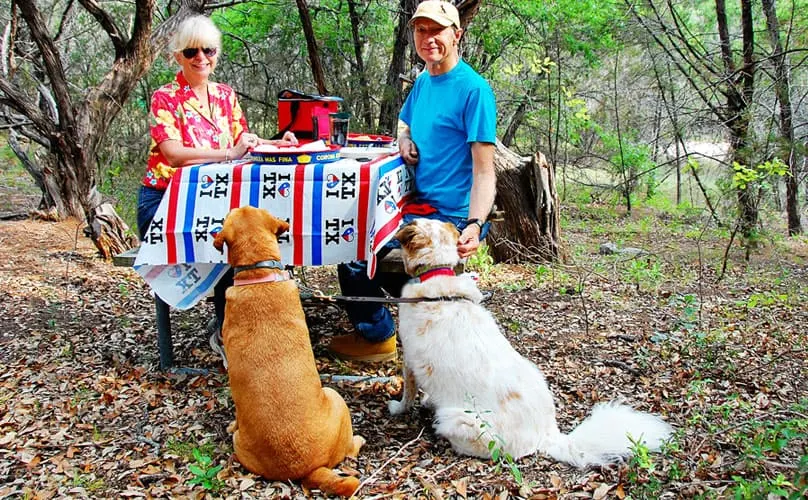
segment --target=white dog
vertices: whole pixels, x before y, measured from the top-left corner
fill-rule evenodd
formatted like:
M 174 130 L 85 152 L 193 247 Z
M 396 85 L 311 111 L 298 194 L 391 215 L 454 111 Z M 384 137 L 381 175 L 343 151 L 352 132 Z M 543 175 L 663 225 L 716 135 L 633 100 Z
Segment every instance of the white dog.
M 630 455 L 631 439 L 643 441 L 649 449 L 656 450 L 672 431 L 671 427 L 658 416 L 640 412 L 615 402 L 596 405 L 591 415 L 568 435 L 561 434 L 556 422 L 553 398 L 543 375 L 536 365 L 518 354 L 499 330 L 492 315 L 480 305 L 482 295 L 471 277 L 455 276 L 451 270 L 459 262 L 456 245 L 459 234 L 452 224 L 419 218 L 400 230 L 396 237 L 402 242 L 405 268 L 414 279 L 403 288 L 402 297 L 441 298 L 445 300 L 401 304 L 399 310 L 399 333 L 404 357 L 404 384 L 402 401 L 389 401 L 388 408 L 393 415 L 401 414 L 412 406 L 419 386 L 427 394 L 429 405 L 435 409 L 435 431 L 450 441 L 456 453 L 485 458 L 491 457 L 490 446 L 495 446 L 517 458 L 540 451 L 555 459 L 580 467 L 610 463 Z

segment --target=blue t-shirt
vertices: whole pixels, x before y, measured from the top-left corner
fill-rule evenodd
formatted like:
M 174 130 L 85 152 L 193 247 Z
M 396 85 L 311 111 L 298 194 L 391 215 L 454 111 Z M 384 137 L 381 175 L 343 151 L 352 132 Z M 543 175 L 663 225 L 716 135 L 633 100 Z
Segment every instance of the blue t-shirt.
M 470 142 L 496 143 L 496 107 L 494 95 L 488 83 L 465 62 L 461 59 L 454 68 L 445 74 L 433 76 L 426 73 L 418 77 L 400 112 L 399 118 L 410 127 L 412 139 L 418 148 L 419 160 L 415 170 L 416 202 L 427 203 L 437 209 L 440 214 L 464 218 L 468 216 L 473 167 Z

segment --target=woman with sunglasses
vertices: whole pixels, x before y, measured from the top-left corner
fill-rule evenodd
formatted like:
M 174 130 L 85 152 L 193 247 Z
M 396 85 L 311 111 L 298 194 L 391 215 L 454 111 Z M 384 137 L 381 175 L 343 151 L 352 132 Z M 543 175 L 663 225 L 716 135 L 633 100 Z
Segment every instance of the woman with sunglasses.
M 186 19 L 180 25 L 168 45 L 180 69 L 174 80 L 155 91 L 151 101 L 150 127 L 151 143 L 146 172 L 139 193 L 137 219 L 140 238 L 144 239 L 164 193 L 175 170 L 190 165 L 208 162 L 222 162 L 241 158 L 252 148 L 260 144 L 298 144 L 294 134 L 287 132 L 280 141 L 268 141 L 248 132 L 246 120 L 233 89 L 224 84 L 212 82 L 209 78 L 215 69 L 221 49 L 221 32 L 208 17 L 200 15 Z M 222 324 L 224 312 L 224 291 L 232 282 L 232 274 L 227 273 L 216 287 L 214 297 L 218 326 Z M 211 345 L 215 347 L 212 336 Z

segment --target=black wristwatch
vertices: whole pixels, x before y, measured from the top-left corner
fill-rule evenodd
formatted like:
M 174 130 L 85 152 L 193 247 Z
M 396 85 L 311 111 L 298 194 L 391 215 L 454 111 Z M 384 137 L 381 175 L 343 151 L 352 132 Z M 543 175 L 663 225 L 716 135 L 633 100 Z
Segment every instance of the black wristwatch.
M 475 218 L 471 219 L 466 219 L 464 228 L 473 224 L 478 226 L 480 230 L 479 235 L 479 240 L 482 241 L 487 235 L 490 226 L 490 222 L 481 220 L 482 219 Z
M 475 219 L 468 219 L 464 222 L 466 222 L 466 227 L 470 226 L 470 225 L 474 224 L 478 225 L 481 233 L 482 231 L 484 223 L 484 222 L 477 218 L 473 218 Z

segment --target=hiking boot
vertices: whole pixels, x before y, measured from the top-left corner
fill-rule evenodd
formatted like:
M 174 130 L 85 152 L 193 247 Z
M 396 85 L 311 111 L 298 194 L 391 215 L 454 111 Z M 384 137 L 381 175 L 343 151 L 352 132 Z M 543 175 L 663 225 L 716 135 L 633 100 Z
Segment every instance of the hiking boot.
M 327 350 L 335 357 L 339 359 L 364 362 L 378 362 L 391 360 L 395 359 L 397 354 L 396 347 L 396 334 L 385 340 L 380 342 L 371 342 L 363 338 L 357 334 L 347 334 L 338 336 L 332 338 Z
M 221 329 L 218 324 L 218 320 L 214 317 L 209 322 L 207 326 L 207 331 L 210 332 L 209 341 L 211 349 L 221 357 L 225 370 L 227 370 L 228 366 L 227 360 L 223 344 L 223 339 L 221 333 Z

